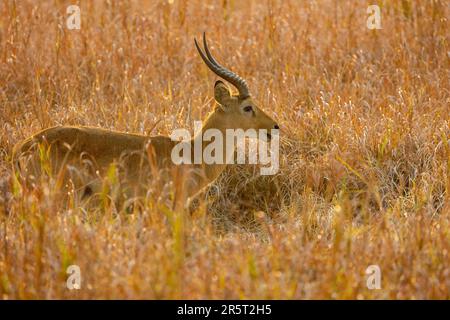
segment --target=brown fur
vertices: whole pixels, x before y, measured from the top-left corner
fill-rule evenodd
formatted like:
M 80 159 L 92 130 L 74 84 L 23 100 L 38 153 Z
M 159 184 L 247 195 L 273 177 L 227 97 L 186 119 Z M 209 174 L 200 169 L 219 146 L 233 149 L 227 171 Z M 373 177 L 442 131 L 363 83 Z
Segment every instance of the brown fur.
M 41 164 L 42 160 L 37 145 L 46 146 L 45 150 L 49 150 L 48 161 L 51 166 L 51 175 L 62 176 L 61 185 L 66 187 L 69 180 L 74 185 L 76 190 L 83 190 L 83 197 L 99 192 L 101 177 L 105 176 L 112 163 L 120 163 L 122 170 L 125 189 L 129 197 L 145 195 L 147 188 L 156 171 L 163 172 L 163 181 L 170 179 L 169 174 L 175 166 L 171 160 L 171 151 L 176 143 L 168 137 L 160 136 L 149 137 L 141 135 L 125 133 L 90 127 L 59 126 L 46 129 L 39 132 L 15 146 L 13 153 L 14 166 L 17 173 L 24 180 L 31 184 L 41 176 L 42 172 Z M 251 98 L 241 99 L 237 96 L 232 96 L 227 86 L 219 80 L 215 86 L 215 98 L 218 105 L 203 123 L 202 132 L 213 127 L 219 130 L 225 135 L 225 129 L 273 129 L 276 123 L 259 108 L 255 104 Z M 215 180 L 225 168 L 227 164 L 199 165 L 177 165 L 177 176 L 183 180 L 183 198 L 189 198 L 194 196 L 206 186 Z M 83 173 L 91 172 L 87 178 L 82 178 L 78 175 L 67 174 L 64 169 L 70 166 L 78 169 Z M 245 112 L 243 108 L 247 106 L 252 106 L 252 113 Z M 192 145 L 199 137 L 195 137 L 191 141 Z M 210 142 L 202 142 L 204 147 Z

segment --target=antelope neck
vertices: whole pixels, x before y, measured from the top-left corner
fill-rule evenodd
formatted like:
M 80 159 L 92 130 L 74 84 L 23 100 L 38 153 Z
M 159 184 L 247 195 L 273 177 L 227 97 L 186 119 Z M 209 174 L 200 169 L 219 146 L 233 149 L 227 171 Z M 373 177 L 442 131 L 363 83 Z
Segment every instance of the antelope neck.
M 196 141 L 201 140 L 202 150 L 202 154 L 204 150 L 212 141 L 205 141 L 203 138 L 204 133 L 209 129 L 216 129 L 220 131 L 222 135 L 223 139 L 222 144 L 223 164 L 205 164 L 203 161 L 202 167 L 204 168 L 206 176 L 211 181 L 215 179 L 227 166 L 228 159 L 226 157 L 228 156 L 226 152 L 226 130 L 230 128 L 223 124 L 224 122 L 221 114 L 219 110 L 214 110 L 204 121 L 201 129 L 191 140 L 191 150 L 194 150 L 195 144 Z M 234 156 L 232 154 L 230 157 Z

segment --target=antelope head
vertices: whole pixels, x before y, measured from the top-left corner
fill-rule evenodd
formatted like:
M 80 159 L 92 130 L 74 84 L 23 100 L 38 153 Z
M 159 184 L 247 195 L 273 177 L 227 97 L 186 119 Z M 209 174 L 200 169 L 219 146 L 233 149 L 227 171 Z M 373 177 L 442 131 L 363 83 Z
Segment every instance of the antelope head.
M 214 112 L 218 114 L 220 118 L 220 124 L 215 124 L 222 128 L 239 129 L 245 130 L 250 129 L 258 130 L 263 129 L 267 129 L 267 139 L 271 140 L 271 129 L 279 129 L 278 124 L 260 108 L 257 105 L 250 95 L 248 86 L 245 80 L 235 73 L 224 67 L 217 62 L 212 55 L 208 47 L 206 40 L 205 33 L 203 33 L 203 42 L 205 53 L 200 49 L 196 39 L 194 41 L 197 49 L 201 57 L 210 70 L 223 79 L 230 83 L 237 88 L 239 94 L 233 95 L 227 85 L 221 81 L 216 81 L 214 88 L 214 96 L 218 106 Z

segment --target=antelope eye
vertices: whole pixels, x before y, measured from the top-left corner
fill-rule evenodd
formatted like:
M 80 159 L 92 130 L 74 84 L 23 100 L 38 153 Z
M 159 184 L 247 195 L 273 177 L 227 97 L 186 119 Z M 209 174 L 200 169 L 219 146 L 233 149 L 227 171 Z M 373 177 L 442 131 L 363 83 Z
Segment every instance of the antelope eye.
M 253 110 L 252 106 L 247 106 L 243 108 L 244 112 L 252 112 Z

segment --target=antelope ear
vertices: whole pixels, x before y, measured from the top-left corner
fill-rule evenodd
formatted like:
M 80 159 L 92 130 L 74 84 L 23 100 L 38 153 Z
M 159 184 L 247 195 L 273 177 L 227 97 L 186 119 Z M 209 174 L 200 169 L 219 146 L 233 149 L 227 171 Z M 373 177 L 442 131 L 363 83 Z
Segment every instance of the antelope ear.
M 214 91 L 214 95 L 215 99 L 220 106 L 224 109 L 228 107 L 231 100 L 231 93 L 227 85 L 221 81 L 219 80 L 215 82 Z

